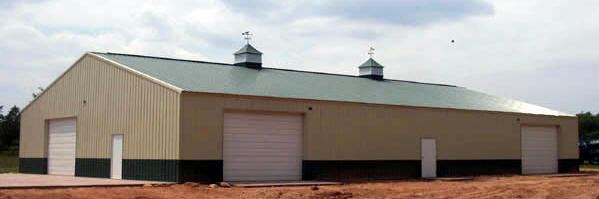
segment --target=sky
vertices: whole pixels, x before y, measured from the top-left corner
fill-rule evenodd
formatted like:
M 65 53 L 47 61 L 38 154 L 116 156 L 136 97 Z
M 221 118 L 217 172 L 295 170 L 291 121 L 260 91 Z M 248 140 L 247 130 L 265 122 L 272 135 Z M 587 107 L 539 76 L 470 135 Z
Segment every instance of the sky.
M 114 0 L 90 1 L 68 0 L 23 0 L 19 1 L 0 1 L 0 61 L 0 105 L 9 106 L 16 105 L 22 108 L 32 100 L 31 92 L 48 85 L 87 51 L 112 52 L 231 63 L 235 52 L 245 43 L 240 33 L 250 30 L 254 34 L 251 43 L 263 53 L 263 65 L 269 67 L 357 75 L 359 65 L 367 60 L 369 47 L 376 48 L 374 58 L 384 66 L 385 78 L 457 85 L 490 94 L 511 98 L 573 114 L 583 111 L 599 112 L 599 20 L 599 1 L 589 0 L 568 1 L 564 0 L 502 0 L 494 1 L 472 0 L 356 0 L 352 1 L 332 0 L 328 1 L 314 0 L 283 1 L 277 0 L 180 1 Z

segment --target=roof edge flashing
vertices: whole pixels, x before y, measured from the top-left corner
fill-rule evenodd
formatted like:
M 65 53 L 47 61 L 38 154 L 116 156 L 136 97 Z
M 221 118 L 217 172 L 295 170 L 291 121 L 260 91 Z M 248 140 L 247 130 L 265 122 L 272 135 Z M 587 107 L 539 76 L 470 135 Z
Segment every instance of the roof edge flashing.
M 89 55 L 100 60 L 110 64 L 124 69 L 129 72 L 147 79 L 152 82 L 160 85 L 175 91 L 180 94 L 183 90 L 183 89 L 153 77 L 144 73 L 138 71 L 127 66 L 112 60 L 99 55 L 95 54 L 92 52 L 86 52 L 86 55 Z

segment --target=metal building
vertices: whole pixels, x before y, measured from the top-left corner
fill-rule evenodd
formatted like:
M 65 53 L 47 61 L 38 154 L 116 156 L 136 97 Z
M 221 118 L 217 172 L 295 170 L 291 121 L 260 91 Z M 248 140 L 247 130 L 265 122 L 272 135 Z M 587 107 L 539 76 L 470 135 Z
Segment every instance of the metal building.
M 371 58 L 359 66 L 360 76 L 353 76 L 261 67 L 261 53 L 249 44 L 235 53 L 235 64 L 229 64 L 110 53 L 86 53 L 52 83 L 42 94 L 22 110 L 20 145 L 20 172 L 26 173 L 183 182 L 191 181 L 333 180 L 356 179 L 389 179 L 417 177 L 578 172 L 577 118 L 572 115 L 515 100 L 489 95 L 456 86 L 384 79 L 383 66 Z

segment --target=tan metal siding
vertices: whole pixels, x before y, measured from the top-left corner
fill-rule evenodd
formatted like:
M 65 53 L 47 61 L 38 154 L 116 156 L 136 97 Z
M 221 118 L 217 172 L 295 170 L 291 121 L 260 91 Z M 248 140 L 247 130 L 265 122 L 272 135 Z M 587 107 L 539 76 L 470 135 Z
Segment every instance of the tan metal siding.
M 20 157 L 47 157 L 46 144 L 45 121 L 49 119 L 69 117 L 77 117 L 77 158 L 110 158 L 110 151 L 111 135 L 117 133 L 124 134 L 123 159 L 176 159 L 179 155 L 179 99 L 180 93 L 167 86 L 161 85 L 138 74 L 115 65 L 92 55 L 87 54 L 56 81 L 36 100 L 23 110 L 22 119 Z
M 493 112 L 381 105 L 272 98 L 184 92 L 181 98 L 181 146 L 180 153 L 182 159 L 222 159 L 223 111 L 228 109 L 235 110 L 249 110 L 305 113 L 304 124 L 304 160 L 420 160 L 420 138 L 425 137 L 435 138 L 437 142 L 438 159 L 447 160 L 492 159 L 520 159 L 520 125 L 529 124 L 560 126 L 559 138 L 559 158 L 578 158 L 577 137 L 577 119 L 573 117 L 562 117 Z

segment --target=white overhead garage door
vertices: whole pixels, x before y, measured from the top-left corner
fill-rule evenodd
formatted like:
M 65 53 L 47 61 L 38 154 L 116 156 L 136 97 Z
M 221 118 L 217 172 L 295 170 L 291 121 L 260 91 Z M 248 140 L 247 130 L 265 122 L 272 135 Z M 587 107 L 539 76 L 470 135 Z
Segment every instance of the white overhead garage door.
M 66 119 L 51 120 L 49 123 L 49 131 L 48 170 L 48 174 L 61 175 L 75 175 L 75 162 L 76 140 L 76 118 L 70 118 Z
M 301 115 L 281 114 L 232 113 L 224 113 L 223 164 L 223 179 L 226 181 L 259 181 L 282 180 L 301 180 L 302 150 L 302 135 L 303 123 Z
M 536 174 L 557 173 L 558 169 L 557 131 L 557 127 L 522 127 L 522 174 Z

